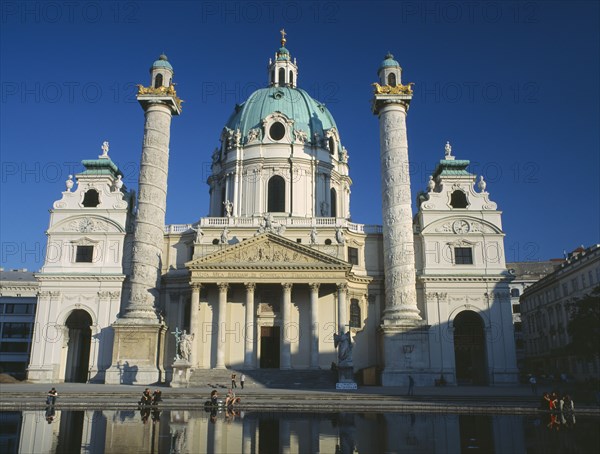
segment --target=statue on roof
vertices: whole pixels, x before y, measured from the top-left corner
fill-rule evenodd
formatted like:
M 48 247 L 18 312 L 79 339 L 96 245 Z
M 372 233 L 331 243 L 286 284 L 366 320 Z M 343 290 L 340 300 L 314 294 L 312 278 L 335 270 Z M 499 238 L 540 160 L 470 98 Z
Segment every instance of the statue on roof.
M 452 152 L 452 148 L 449 142 L 450 141 L 447 141 L 445 147 L 445 158 L 447 159 L 451 157 L 452 157 L 451 152 Z
M 101 147 L 102 151 L 102 155 L 99 156 L 100 159 L 108 159 L 109 143 L 108 141 L 104 141 Z

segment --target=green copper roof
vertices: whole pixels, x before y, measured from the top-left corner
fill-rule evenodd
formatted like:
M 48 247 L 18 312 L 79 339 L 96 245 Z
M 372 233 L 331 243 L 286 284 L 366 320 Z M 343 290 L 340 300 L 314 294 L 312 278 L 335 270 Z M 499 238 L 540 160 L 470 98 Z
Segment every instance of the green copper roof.
M 442 159 L 439 163 L 433 175 L 434 179 L 439 175 L 444 176 L 471 176 L 473 175 L 466 170 L 471 161 L 467 160 L 450 160 Z
M 400 67 L 399 63 L 395 60 L 394 61 L 394 56 L 390 53 L 388 53 L 385 57 L 385 59 L 381 62 L 380 67 L 380 69 L 386 67 Z
M 168 61 L 166 55 L 162 54 L 158 57 L 160 58 L 154 62 L 152 66 L 151 70 L 155 68 L 166 68 L 172 71 L 173 71 L 173 69 L 171 65 Z
M 226 127 L 233 130 L 238 129 L 242 132 L 242 137 L 246 137 L 250 129 L 261 128 L 263 119 L 275 112 L 280 112 L 294 121 L 294 130 L 302 130 L 307 133 L 309 140 L 317 133 L 323 138 L 325 131 L 337 126 L 331 114 L 323 104 L 314 99 L 305 91 L 298 88 L 273 86 L 255 91 L 243 104 L 236 106 L 236 109 L 227 122 Z
M 290 56 L 289 52 L 284 46 L 280 47 L 277 53 L 277 60 L 281 61 L 282 60 L 290 60 Z
M 112 175 L 114 176 L 123 175 L 116 165 L 111 161 L 113 160 L 102 158 L 104 159 L 87 160 L 83 160 L 82 165 L 87 169 L 81 174 L 88 175 Z

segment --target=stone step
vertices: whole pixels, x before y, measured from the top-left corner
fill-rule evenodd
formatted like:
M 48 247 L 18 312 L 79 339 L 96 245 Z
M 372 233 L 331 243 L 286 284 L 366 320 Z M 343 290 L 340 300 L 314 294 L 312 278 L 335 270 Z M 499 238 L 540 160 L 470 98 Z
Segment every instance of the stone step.
M 273 388 L 308 389 L 329 388 L 334 387 L 337 380 L 337 374 L 330 370 L 289 370 L 267 369 L 244 370 L 228 369 L 196 369 L 192 371 L 190 379 L 190 386 L 207 386 L 219 388 L 227 388 L 231 387 L 231 377 L 232 373 L 236 373 L 236 378 L 237 386 L 240 386 L 239 380 L 243 372 L 246 375 L 245 386 L 249 388 L 260 386 L 261 387 Z

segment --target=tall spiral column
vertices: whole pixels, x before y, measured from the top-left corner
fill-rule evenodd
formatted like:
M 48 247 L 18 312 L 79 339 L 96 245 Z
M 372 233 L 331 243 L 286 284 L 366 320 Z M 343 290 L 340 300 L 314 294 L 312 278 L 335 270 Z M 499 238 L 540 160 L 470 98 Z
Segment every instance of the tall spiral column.
M 423 323 L 417 306 L 415 256 L 412 221 L 412 204 L 406 124 L 406 116 L 412 96 L 411 84 L 401 85 L 401 68 L 389 53 L 379 68 L 380 83 L 376 83 L 372 107 L 373 113 L 378 116 L 380 128 L 380 153 L 382 184 L 383 247 L 385 288 L 385 304 L 381 324 L 385 366 L 382 376 L 382 384 L 386 386 L 407 384 L 408 374 L 416 374 L 408 370 L 406 364 L 414 363 L 399 360 L 406 351 L 415 352 L 415 356 L 422 354 L 428 345 L 422 341 L 421 330 Z
M 164 381 L 165 375 L 163 360 L 166 327 L 158 314 L 159 290 L 161 274 L 161 258 L 164 239 L 169 152 L 170 130 L 172 116 L 181 114 L 181 101 L 177 96 L 172 82 L 173 70 L 165 55 L 161 55 L 150 69 L 151 76 L 150 87 L 139 86 L 137 98 L 145 113 L 144 137 L 142 147 L 136 217 L 134 227 L 131 272 L 121 305 L 120 318 L 113 324 L 114 332 L 113 363 L 105 378 L 107 383 L 145 384 Z

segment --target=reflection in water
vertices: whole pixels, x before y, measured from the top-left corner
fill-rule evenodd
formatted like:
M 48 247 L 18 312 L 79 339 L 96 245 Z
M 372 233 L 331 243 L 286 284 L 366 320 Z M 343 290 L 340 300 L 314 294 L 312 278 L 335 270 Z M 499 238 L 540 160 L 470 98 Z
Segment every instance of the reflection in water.
M 564 414 L 547 414 L 538 416 L 383 413 L 301 413 L 201 411 L 145 409 L 137 411 L 64 411 L 48 407 L 40 411 L 0 412 L 0 453 L 60 453 L 64 452 L 107 453 L 137 452 L 144 453 L 242 453 L 317 452 L 343 454 L 383 452 L 438 453 L 505 453 L 512 452 L 549 453 L 596 452 L 600 441 L 598 433 L 599 419 Z

